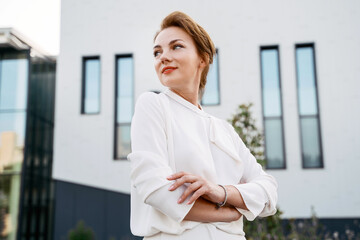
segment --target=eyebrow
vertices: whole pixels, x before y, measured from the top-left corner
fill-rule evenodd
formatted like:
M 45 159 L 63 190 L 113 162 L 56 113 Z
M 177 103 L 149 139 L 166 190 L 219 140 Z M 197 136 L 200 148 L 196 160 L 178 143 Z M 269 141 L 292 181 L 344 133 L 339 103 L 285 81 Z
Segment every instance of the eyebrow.
M 170 45 L 178 41 L 185 41 L 181 39 L 175 39 L 171 41 L 170 40 L 169 45 Z M 152 48 L 156 49 L 154 48 L 161 48 L 161 46 L 159 45 L 156 45 Z

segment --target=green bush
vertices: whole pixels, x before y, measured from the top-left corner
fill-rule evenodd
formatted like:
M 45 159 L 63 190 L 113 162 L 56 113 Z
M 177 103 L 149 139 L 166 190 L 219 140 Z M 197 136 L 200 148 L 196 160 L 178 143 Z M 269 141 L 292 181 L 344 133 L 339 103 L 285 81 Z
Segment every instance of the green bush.
M 250 104 L 243 104 L 238 107 L 235 113 L 232 118 L 228 120 L 232 125 L 250 151 L 261 165 L 264 167 L 266 163 L 266 160 L 264 154 L 264 139 L 263 135 L 256 126 L 256 122 L 250 110 L 253 104 L 249 103 Z M 244 219 L 244 230 L 246 234 L 248 240 L 269 239 L 284 239 L 284 235 L 282 229 L 282 223 L 281 216 L 282 212 L 279 208 L 276 214 L 272 216 L 265 218 L 257 218 L 251 222 Z
M 68 236 L 68 240 L 95 240 L 94 234 L 93 230 L 85 225 L 84 221 L 80 220 L 77 224 L 75 228 L 75 229 L 69 231 Z

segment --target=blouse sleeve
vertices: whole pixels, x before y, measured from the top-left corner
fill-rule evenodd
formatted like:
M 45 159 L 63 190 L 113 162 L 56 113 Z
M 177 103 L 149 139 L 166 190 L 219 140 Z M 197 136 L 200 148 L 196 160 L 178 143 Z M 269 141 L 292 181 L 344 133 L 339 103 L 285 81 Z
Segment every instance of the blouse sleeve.
M 181 222 L 190 210 L 193 204 L 178 204 L 177 202 L 185 189 L 184 185 L 173 191 L 168 190 L 172 182 L 165 178 L 174 173 L 169 164 L 167 145 L 167 138 L 165 128 L 165 114 L 157 94 L 151 92 L 147 92 L 140 95 L 137 101 L 131 127 L 131 146 L 132 152 L 127 156 L 131 163 L 131 187 L 135 190 L 135 194 L 130 197 L 137 198 L 135 202 L 142 202 L 151 206 L 176 221 Z
M 253 221 L 257 216 L 264 217 L 272 215 L 276 213 L 276 206 L 278 197 L 277 192 L 278 185 L 274 177 L 266 173 L 249 150 L 235 131 L 233 127 L 229 124 L 231 127 L 233 137 L 236 143 L 238 153 L 240 157 L 243 161 L 244 167 L 244 173 L 241 179 L 239 184 L 234 185 L 238 190 L 243 198 L 246 205 L 249 210 L 245 210 L 240 208 L 237 208 L 239 212 L 245 216 L 249 221 Z

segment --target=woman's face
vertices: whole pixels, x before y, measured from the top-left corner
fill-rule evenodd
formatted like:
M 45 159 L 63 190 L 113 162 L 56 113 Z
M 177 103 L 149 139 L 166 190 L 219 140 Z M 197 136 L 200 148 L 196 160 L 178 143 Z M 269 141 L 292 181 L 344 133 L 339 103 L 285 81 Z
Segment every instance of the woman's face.
M 201 73 L 205 65 L 204 61 L 201 58 L 198 53 L 193 39 L 183 30 L 177 27 L 170 27 L 161 31 L 155 39 L 154 48 L 154 64 L 156 72 L 161 83 L 165 86 L 175 89 L 188 92 L 197 92 L 199 87 Z

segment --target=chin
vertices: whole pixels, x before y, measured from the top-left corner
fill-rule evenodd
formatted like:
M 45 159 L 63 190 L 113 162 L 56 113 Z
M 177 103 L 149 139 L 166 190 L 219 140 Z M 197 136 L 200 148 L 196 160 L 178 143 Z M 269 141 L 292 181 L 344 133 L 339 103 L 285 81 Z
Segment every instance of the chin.
M 166 87 L 171 88 L 175 88 L 179 86 L 176 81 L 169 79 L 163 79 L 159 81 L 161 82 L 161 84 Z

